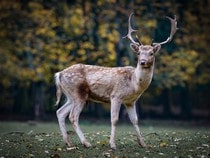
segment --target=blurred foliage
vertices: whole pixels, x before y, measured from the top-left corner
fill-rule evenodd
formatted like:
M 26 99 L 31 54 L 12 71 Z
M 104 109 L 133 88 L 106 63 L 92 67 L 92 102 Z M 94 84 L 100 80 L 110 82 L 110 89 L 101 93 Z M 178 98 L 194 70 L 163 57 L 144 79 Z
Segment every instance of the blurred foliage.
M 133 21 L 133 28 L 139 28 L 138 35 L 144 44 L 150 44 L 153 38 L 155 42 L 160 42 L 164 40 L 169 36 L 170 30 L 170 24 L 164 17 L 165 15 L 172 16 L 177 15 L 179 31 L 176 34 L 173 41 L 162 48 L 156 59 L 156 67 L 153 84 L 156 91 L 167 88 L 172 89 L 177 86 L 186 87 L 195 87 L 201 85 L 209 85 L 210 77 L 210 61 L 209 44 L 210 39 L 209 32 L 209 26 L 210 4 L 208 0 L 198 1 L 199 0 L 185 1 L 160 1 L 156 0 L 152 1 L 145 1 L 141 0 L 131 1 L 124 0 L 120 1 L 114 0 L 108 0 L 88 1 L 80 0 L 76 1 L 36 0 L 29 1 L 21 0 L 14 1 L 0 0 L 0 86 L 6 97 L 10 94 L 5 90 L 13 90 L 10 97 L 14 102 L 9 101 L 4 104 L 9 105 L 15 102 L 14 96 L 17 96 L 17 89 L 22 86 L 30 89 L 34 83 L 42 82 L 48 92 L 53 87 L 53 74 L 73 64 L 80 63 L 108 66 L 115 66 L 136 65 L 135 54 L 130 50 L 128 41 L 121 38 L 126 34 L 128 16 L 133 10 L 135 14 Z M 3 95 L 0 100 L 5 100 Z
M 157 66 L 158 68 L 156 69 L 154 79 L 155 77 L 156 82 L 158 82 L 157 86 L 160 88 L 162 87 L 171 88 L 172 86 L 176 86 L 178 85 L 183 86 L 187 83 L 191 84 L 195 84 L 196 82 L 197 81 L 193 80 L 196 76 L 196 71 L 197 67 L 203 62 L 199 59 L 199 53 L 194 50 L 189 50 L 181 49 L 179 50 L 174 52 L 170 55 L 165 55 L 168 52 L 161 52 L 163 55 L 160 55 Z
M 98 26 L 98 30 L 93 30 L 94 25 L 94 18 L 91 12 L 89 2 L 85 2 L 85 10 L 83 10 L 81 4 L 69 6 L 64 3 L 59 4 L 59 11 L 62 12 L 60 16 L 56 9 L 57 5 L 50 8 L 45 8 L 41 2 L 33 1 L 27 3 L 27 5 L 16 1 L 14 2 L 1 1 L 1 22 L 0 26 L 1 32 L 0 40 L 1 38 L 1 74 L 1 81 L 3 86 L 11 86 L 11 79 L 16 79 L 25 84 L 28 82 L 35 82 L 42 81 L 49 84 L 54 73 L 70 65 L 81 62 L 82 63 L 97 64 L 110 66 L 114 66 L 116 58 L 115 46 L 119 39 L 119 34 L 114 25 L 111 25 L 102 19 L 100 19 L 102 23 Z M 97 47 L 95 47 L 93 36 L 94 31 L 97 31 Z M 111 11 L 110 21 L 116 13 Z

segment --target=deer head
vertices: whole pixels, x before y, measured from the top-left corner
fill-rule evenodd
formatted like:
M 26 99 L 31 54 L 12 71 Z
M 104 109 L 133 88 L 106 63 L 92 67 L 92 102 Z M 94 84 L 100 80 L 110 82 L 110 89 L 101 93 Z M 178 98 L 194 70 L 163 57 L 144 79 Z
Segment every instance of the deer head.
M 167 43 L 171 41 L 178 28 L 177 27 L 177 22 L 176 17 L 176 15 L 174 19 L 167 17 L 170 21 L 171 25 L 171 32 L 169 37 L 164 41 L 160 43 L 153 43 L 153 41 L 151 45 L 143 45 L 139 38 L 136 36 L 138 40 L 138 42 L 137 42 L 133 39 L 131 34 L 138 30 L 134 30 L 131 26 L 131 18 L 133 14 L 132 12 L 129 17 L 128 24 L 128 34 L 124 37 L 122 38 L 128 38 L 131 42 L 130 46 L 133 51 L 137 54 L 138 58 L 138 64 L 142 66 L 140 67 L 147 68 L 148 68 L 152 66 L 154 61 L 155 57 L 154 55 L 160 50 L 161 46 L 162 45 Z

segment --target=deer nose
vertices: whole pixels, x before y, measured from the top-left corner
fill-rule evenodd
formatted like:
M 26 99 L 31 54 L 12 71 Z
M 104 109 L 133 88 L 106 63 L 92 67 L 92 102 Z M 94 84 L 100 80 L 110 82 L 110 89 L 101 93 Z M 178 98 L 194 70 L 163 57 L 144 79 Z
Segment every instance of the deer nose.
M 142 60 L 141 62 L 140 60 L 140 64 L 143 66 L 146 65 L 146 60 Z

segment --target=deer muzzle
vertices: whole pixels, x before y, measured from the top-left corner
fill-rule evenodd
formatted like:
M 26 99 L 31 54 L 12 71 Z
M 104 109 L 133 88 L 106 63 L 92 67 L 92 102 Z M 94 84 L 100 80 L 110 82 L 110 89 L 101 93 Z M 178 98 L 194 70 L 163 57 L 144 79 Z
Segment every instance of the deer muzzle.
M 152 61 L 150 61 L 145 59 L 141 59 L 140 61 L 140 65 L 145 68 L 149 68 L 152 64 Z
M 143 67 L 144 66 L 147 64 L 147 61 L 143 59 L 143 60 L 140 61 L 140 63 Z

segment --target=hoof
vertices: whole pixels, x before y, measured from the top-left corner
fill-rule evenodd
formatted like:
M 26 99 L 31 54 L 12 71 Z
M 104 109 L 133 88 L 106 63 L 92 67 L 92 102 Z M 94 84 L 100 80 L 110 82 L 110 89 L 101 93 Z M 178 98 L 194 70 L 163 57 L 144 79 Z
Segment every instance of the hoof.
M 92 145 L 88 142 L 86 141 L 82 143 L 86 148 L 90 148 Z
M 143 142 L 141 142 L 140 145 L 142 148 L 146 148 L 148 146 Z
M 138 139 L 138 143 L 141 147 L 146 148 L 147 146 L 145 142 L 144 143 L 144 139 L 140 139 L 139 141 Z
M 117 149 L 115 144 L 111 144 L 110 146 L 112 150 L 116 150 Z
M 66 144 L 68 148 L 71 148 L 75 146 L 71 143 L 71 142 L 67 142 Z

